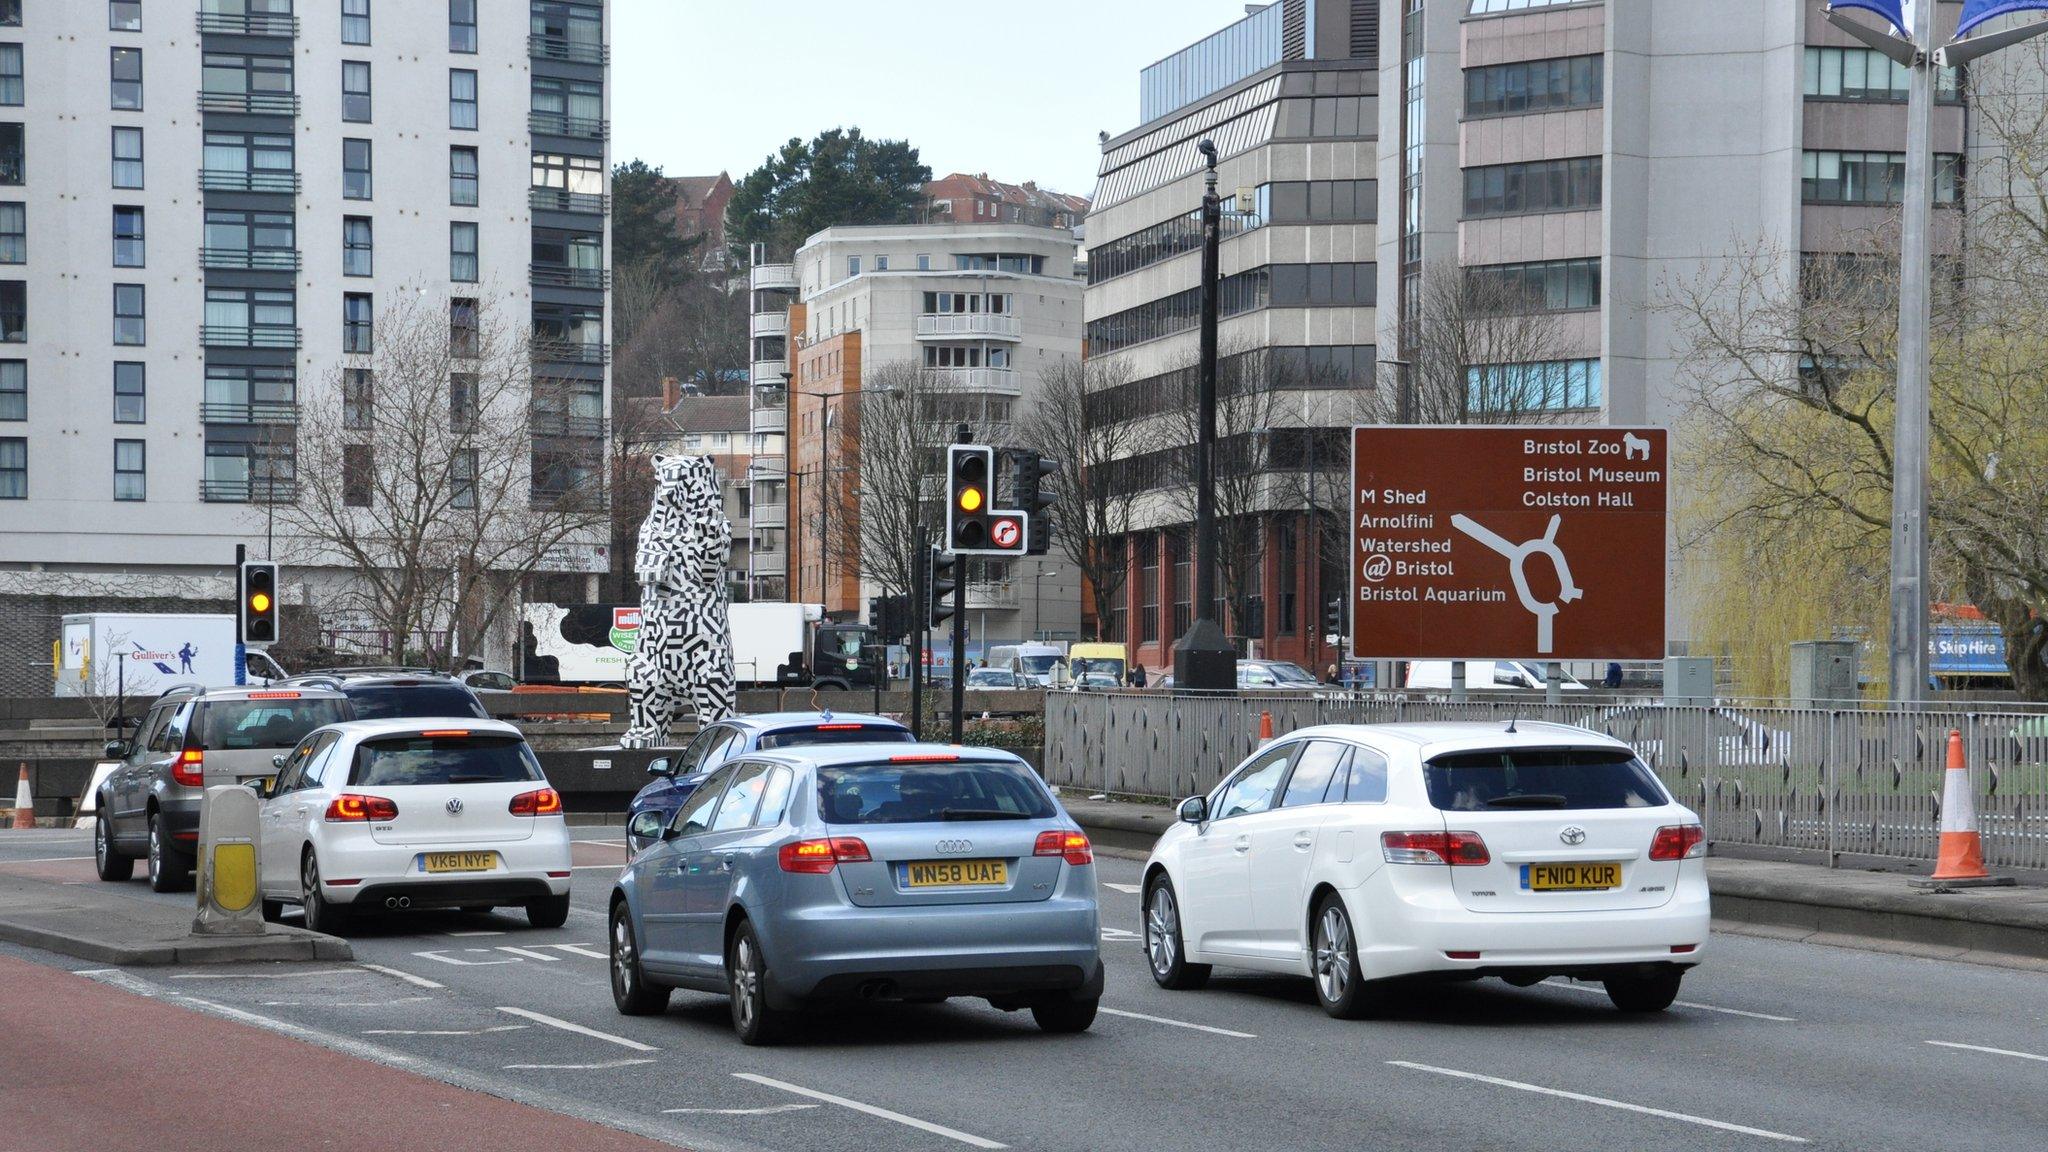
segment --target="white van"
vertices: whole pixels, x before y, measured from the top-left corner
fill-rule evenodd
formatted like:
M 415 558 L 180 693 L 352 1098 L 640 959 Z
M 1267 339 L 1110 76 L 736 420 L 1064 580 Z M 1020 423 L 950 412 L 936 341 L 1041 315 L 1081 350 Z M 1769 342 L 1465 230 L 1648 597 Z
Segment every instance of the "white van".
M 1542 663 L 1523 661 L 1463 661 L 1466 691 L 1546 691 L 1547 684 Z M 1445 660 L 1425 660 L 1408 663 L 1405 685 L 1409 690 L 1448 691 L 1452 689 L 1452 662 Z M 1587 691 L 1587 685 L 1566 673 L 1560 672 L 1559 690 L 1567 692 Z

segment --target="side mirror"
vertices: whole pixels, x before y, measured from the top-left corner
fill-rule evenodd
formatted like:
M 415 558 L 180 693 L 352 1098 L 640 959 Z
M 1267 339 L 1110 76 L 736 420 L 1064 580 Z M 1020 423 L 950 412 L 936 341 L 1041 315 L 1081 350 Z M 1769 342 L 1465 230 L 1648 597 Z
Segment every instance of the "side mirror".
M 653 776 L 674 777 L 674 771 L 670 758 L 666 757 L 659 757 L 650 761 L 646 769 L 647 774 Z
M 1184 800 L 1179 807 L 1177 815 L 1182 823 L 1201 824 L 1208 819 L 1208 809 L 1206 797 L 1196 796 Z
M 634 817 L 627 830 L 631 836 L 640 840 L 649 841 L 660 838 L 662 831 L 662 822 L 661 813 L 654 811 L 643 811 Z
M 132 750 L 130 741 L 118 739 L 105 742 L 103 749 L 104 757 L 112 759 L 121 759 L 127 757 Z

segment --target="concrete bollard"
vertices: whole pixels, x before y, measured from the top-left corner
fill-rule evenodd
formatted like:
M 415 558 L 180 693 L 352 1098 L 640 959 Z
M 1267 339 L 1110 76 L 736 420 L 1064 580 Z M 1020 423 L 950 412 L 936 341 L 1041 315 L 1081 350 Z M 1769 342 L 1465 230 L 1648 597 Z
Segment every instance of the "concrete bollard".
M 221 935 L 262 935 L 265 931 L 258 889 L 258 849 L 260 802 L 253 789 L 239 785 L 216 785 L 206 790 L 201 813 L 196 873 L 197 913 L 191 930 L 196 934 Z

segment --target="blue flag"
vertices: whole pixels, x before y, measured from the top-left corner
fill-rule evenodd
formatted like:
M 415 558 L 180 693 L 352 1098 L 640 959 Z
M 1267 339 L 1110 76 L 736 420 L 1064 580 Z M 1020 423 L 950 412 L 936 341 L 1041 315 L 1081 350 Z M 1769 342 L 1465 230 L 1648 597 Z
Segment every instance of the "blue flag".
M 1966 0 L 1960 18 L 1957 31 L 1957 37 L 1966 36 L 1980 24 L 2000 16 L 2027 10 L 2048 11 L 2048 0 Z
M 1859 8 L 1881 16 L 1902 34 L 1910 34 L 1903 11 L 1904 0 L 1831 0 L 1830 9 Z M 1974 4 L 1981 4 L 1985 0 L 1970 0 Z M 1965 21 L 1969 9 L 1965 8 Z

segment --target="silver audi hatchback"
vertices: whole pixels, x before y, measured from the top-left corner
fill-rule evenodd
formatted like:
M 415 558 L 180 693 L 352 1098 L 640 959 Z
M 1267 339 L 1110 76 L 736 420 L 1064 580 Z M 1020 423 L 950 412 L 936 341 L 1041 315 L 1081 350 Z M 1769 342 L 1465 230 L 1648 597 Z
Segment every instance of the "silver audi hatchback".
M 1079 1032 L 1091 1026 L 1104 983 L 1091 843 L 1023 760 L 1002 751 L 912 744 L 809 747 L 746 755 L 717 769 L 676 813 L 661 837 L 639 852 L 620 876 L 610 899 L 610 969 L 615 1004 L 624 1015 L 659 1014 L 675 988 L 726 994 L 738 1036 L 748 1045 L 772 1042 L 802 1005 L 833 1000 L 931 1001 L 977 996 L 1006 1011 L 1028 1008 L 1048 1032 Z

